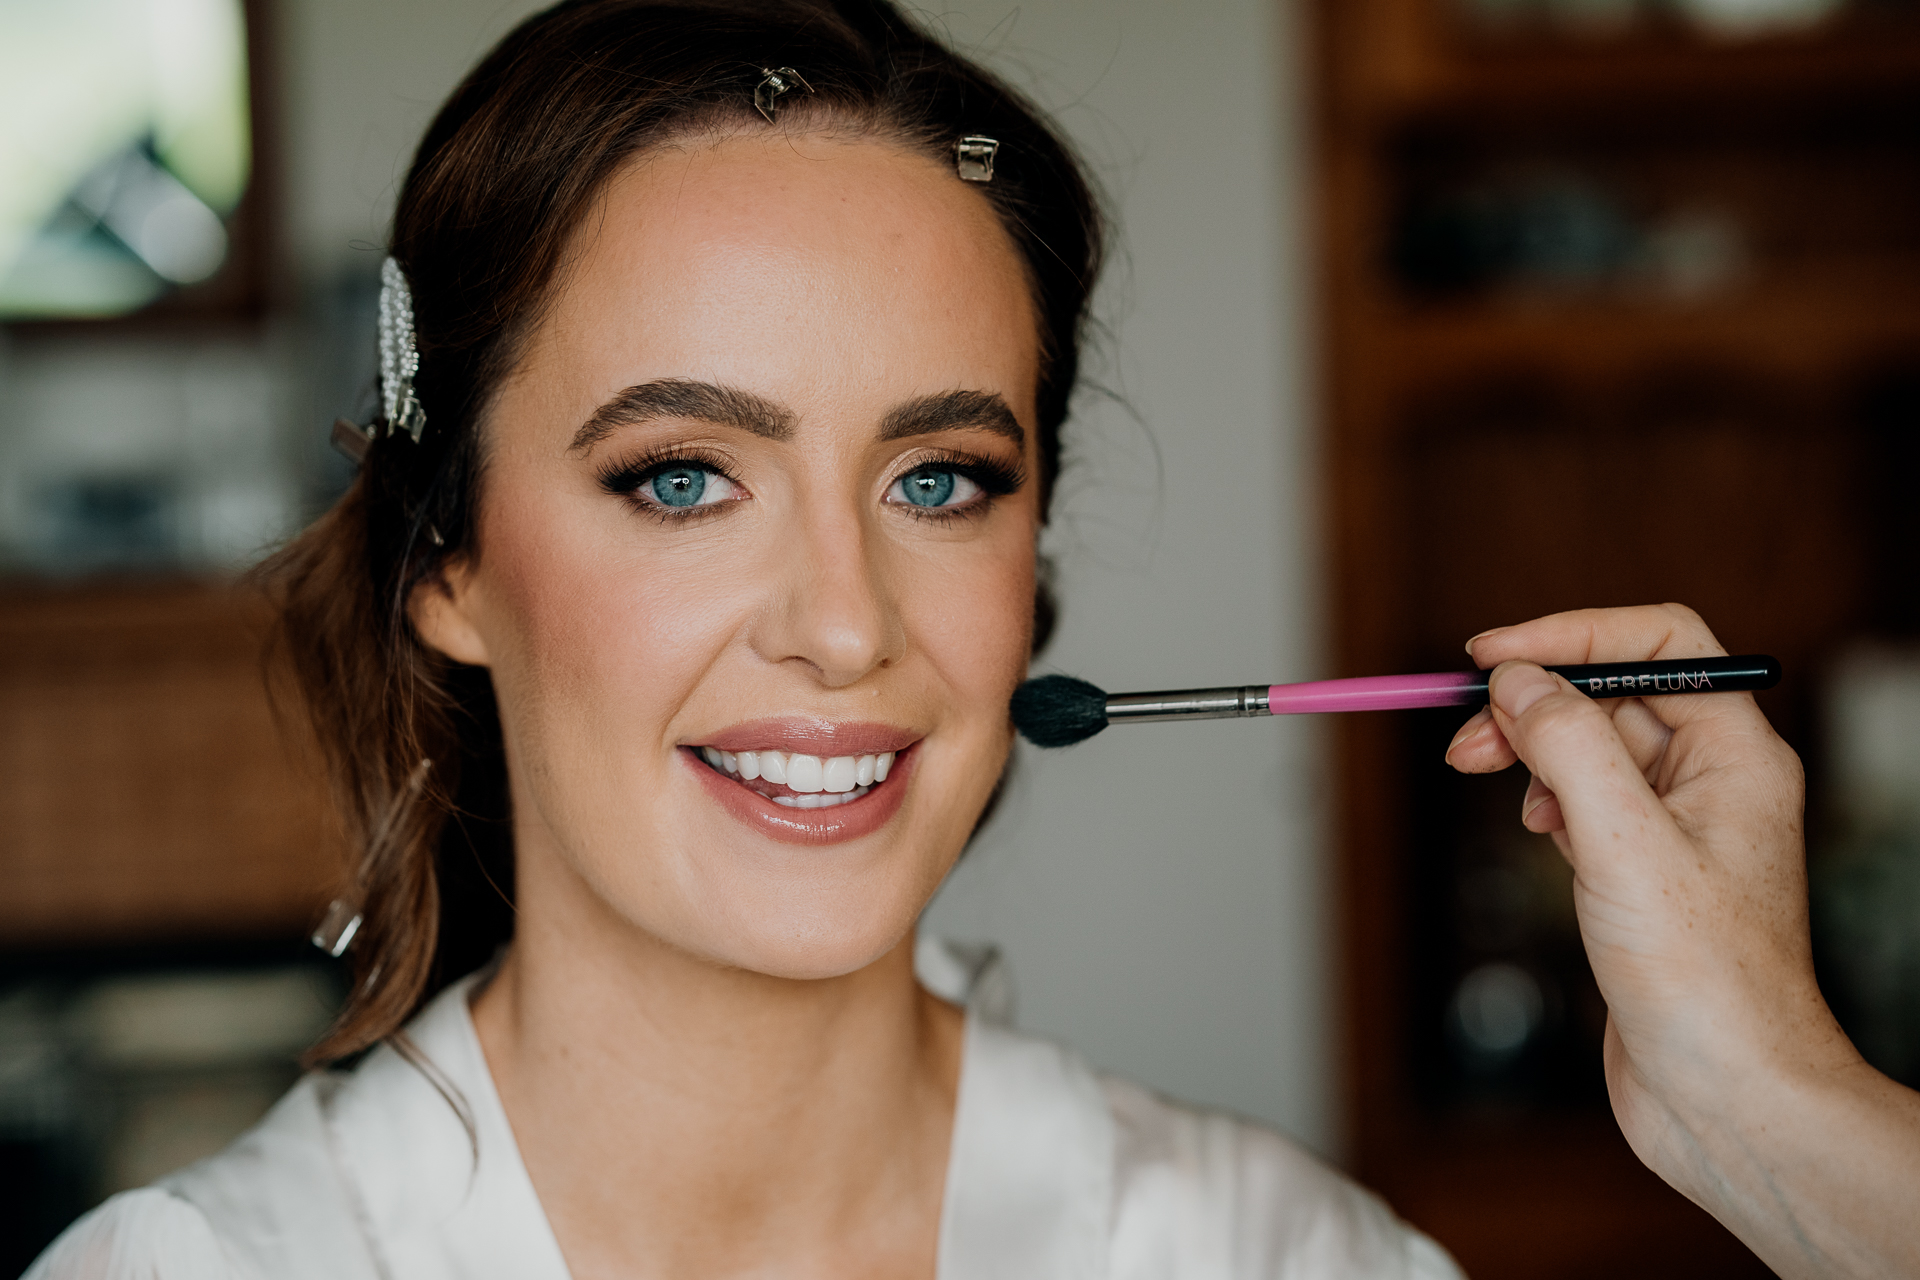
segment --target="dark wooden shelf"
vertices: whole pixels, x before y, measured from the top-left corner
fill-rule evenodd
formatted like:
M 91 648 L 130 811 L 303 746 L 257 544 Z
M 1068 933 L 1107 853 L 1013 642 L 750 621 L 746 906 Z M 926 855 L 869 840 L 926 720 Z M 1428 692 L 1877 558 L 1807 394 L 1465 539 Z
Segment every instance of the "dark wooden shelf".
M 0 587 L 0 885 L 0 937 L 8 948 L 114 946 L 187 939 L 300 937 L 342 875 L 341 847 L 318 770 L 270 704 L 261 661 L 267 614 L 263 601 L 234 587 L 196 582 L 130 583 L 63 587 L 17 582 Z
M 1698 1208 L 1675 1193 L 1638 1161 L 1608 1116 L 1570 1115 L 1498 1119 L 1438 1128 L 1409 1150 L 1400 1174 L 1383 1174 L 1382 1186 L 1400 1214 L 1439 1233 L 1468 1274 L 1478 1280 L 1607 1280 L 1626 1275 L 1685 1275 L 1758 1280 L 1773 1274 Z M 1664 1255 L 1656 1262 L 1647 1255 L 1649 1241 L 1661 1240 Z
M 1655 99 L 1664 104 L 1736 100 L 1746 106 L 1800 99 L 1803 110 L 1811 99 L 1830 110 L 1836 97 L 1848 102 L 1877 96 L 1914 97 L 1920 80 L 1920 21 L 1857 21 L 1812 34 L 1737 41 L 1716 41 L 1690 33 L 1548 41 L 1456 43 L 1450 55 L 1436 61 L 1436 75 L 1423 97 L 1405 105 L 1429 110 L 1494 109 L 1516 105 L 1594 107 L 1615 111 L 1635 99 Z
M 1694 302 L 1624 297 L 1579 299 L 1544 295 L 1511 297 L 1466 304 L 1388 305 L 1380 316 L 1381 337 L 1395 352 L 1396 376 L 1412 384 L 1492 370 L 1541 365 L 1578 377 L 1614 377 L 1626 371 L 1695 360 L 1763 367 L 1778 375 L 1822 376 L 1850 372 L 1875 352 L 1920 351 L 1920 273 L 1866 270 L 1825 272 L 1817 279 L 1754 287 Z
M 1618 39 L 1467 39 L 1442 0 L 1322 0 L 1318 7 L 1321 271 L 1327 340 L 1324 448 L 1333 666 L 1350 675 L 1440 661 L 1473 631 L 1564 608 L 1677 600 L 1696 606 L 1732 645 L 1780 654 L 1791 675 L 1764 705 L 1796 747 L 1816 738 L 1818 671 L 1839 644 L 1893 617 L 1885 601 L 1912 588 L 1898 548 L 1920 543 L 1902 486 L 1920 427 L 1920 13 L 1853 18 L 1806 35 L 1718 45 L 1675 26 Z M 1471 967 L 1493 959 L 1533 969 L 1567 999 L 1592 984 L 1576 942 L 1552 952 L 1541 934 L 1500 954 L 1465 941 L 1456 916 L 1469 869 L 1508 856 L 1512 801 L 1438 771 L 1447 728 L 1380 716 L 1336 725 L 1340 795 L 1336 808 L 1349 1130 L 1355 1170 L 1480 1277 L 1746 1277 L 1768 1273 L 1731 1235 L 1640 1165 L 1599 1096 L 1596 1020 L 1565 1017 L 1531 1078 L 1476 1076 L 1446 1039 L 1446 1003 Z M 1473 253 L 1553 222 L 1527 203 L 1555 173 L 1641 250 L 1690 210 L 1729 226 L 1738 264 L 1696 297 L 1654 291 L 1649 257 L 1620 252 L 1582 276 L 1580 259 Z M 1423 298 L 1399 272 L 1455 294 Z
M 1418 120 L 1453 119 L 1506 128 L 1560 127 L 1597 114 L 1631 121 L 1686 110 L 1771 116 L 1786 110 L 1829 112 L 1876 102 L 1910 102 L 1920 98 L 1920 16 L 1863 13 L 1840 17 L 1805 32 L 1737 39 L 1712 37 L 1676 20 L 1644 24 L 1620 34 L 1477 31 L 1429 0 L 1359 0 L 1370 21 L 1392 30 L 1363 62 L 1364 92 L 1338 95 L 1340 106 L 1363 113 L 1371 127 L 1391 127 Z

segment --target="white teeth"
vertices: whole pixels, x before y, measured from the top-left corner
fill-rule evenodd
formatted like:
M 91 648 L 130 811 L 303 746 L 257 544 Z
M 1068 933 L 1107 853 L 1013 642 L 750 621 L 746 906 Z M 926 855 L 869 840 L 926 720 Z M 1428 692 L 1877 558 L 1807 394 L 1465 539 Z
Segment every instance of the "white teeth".
M 861 787 L 844 794 L 833 794 L 821 793 L 771 797 L 774 802 L 783 806 L 801 809 L 813 809 L 833 807 L 851 802 L 864 796 L 871 788 Z
M 796 753 L 789 758 L 786 785 L 794 791 L 802 793 L 816 793 L 824 790 L 823 769 L 820 757 Z
M 781 803 L 804 808 L 819 807 L 863 795 L 870 786 L 887 778 L 895 759 L 896 752 L 825 758 L 799 753 L 790 754 L 772 750 L 733 753 L 702 746 L 699 753 L 714 768 L 747 781 L 759 779 L 786 786 L 801 795 L 794 797 L 772 797 Z

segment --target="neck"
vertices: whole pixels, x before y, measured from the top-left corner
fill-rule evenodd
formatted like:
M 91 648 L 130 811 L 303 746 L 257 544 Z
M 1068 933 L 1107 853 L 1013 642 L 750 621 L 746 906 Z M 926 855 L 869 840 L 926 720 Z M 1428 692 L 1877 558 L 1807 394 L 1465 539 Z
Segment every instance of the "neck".
M 962 1020 L 958 1011 L 925 993 L 913 979 L 911 933 L 875 963 L 842 977 L 802 981 L 728 968 L 678 950 L 620 920 L 582 921 L 578 912 L 549 910 L 523 874 L 518 935 L 499 973 L 475 1004 L 475 1025 L 525 1162 L 575 1278 L 620 1274 L 928 1274 L 932 1266 L 958 1080 Z

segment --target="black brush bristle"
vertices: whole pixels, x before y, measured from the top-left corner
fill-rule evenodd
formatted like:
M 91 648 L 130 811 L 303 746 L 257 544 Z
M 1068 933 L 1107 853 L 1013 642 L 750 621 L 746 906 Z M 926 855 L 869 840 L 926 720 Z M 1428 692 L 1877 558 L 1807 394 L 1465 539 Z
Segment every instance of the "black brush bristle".
M 1105 691 L 1085 681 L 1062 675 L 1049 675 L 1027 681 L 1016 690 L 1011 703 L 1012 720 L 1020 733 L 1032 743 L 1043 748 L 1065 747 L 1081 742 L 1108 727 Z

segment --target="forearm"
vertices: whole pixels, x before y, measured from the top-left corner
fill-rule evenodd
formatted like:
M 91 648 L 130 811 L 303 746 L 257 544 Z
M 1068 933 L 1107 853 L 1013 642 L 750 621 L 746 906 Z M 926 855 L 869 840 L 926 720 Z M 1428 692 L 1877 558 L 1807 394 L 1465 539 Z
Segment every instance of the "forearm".
M 1662 1174 L 1721 1221 L 1783 1278 L 1920 1277 L 1920 1094 L 1900 1086 L 1855 1058 L 1850 1063 L 1752 1075 L 1747 1082 L 1692 1108 L 1674 1108 L 1673 1117 L 1684 1131 L 1670 1147 Z

